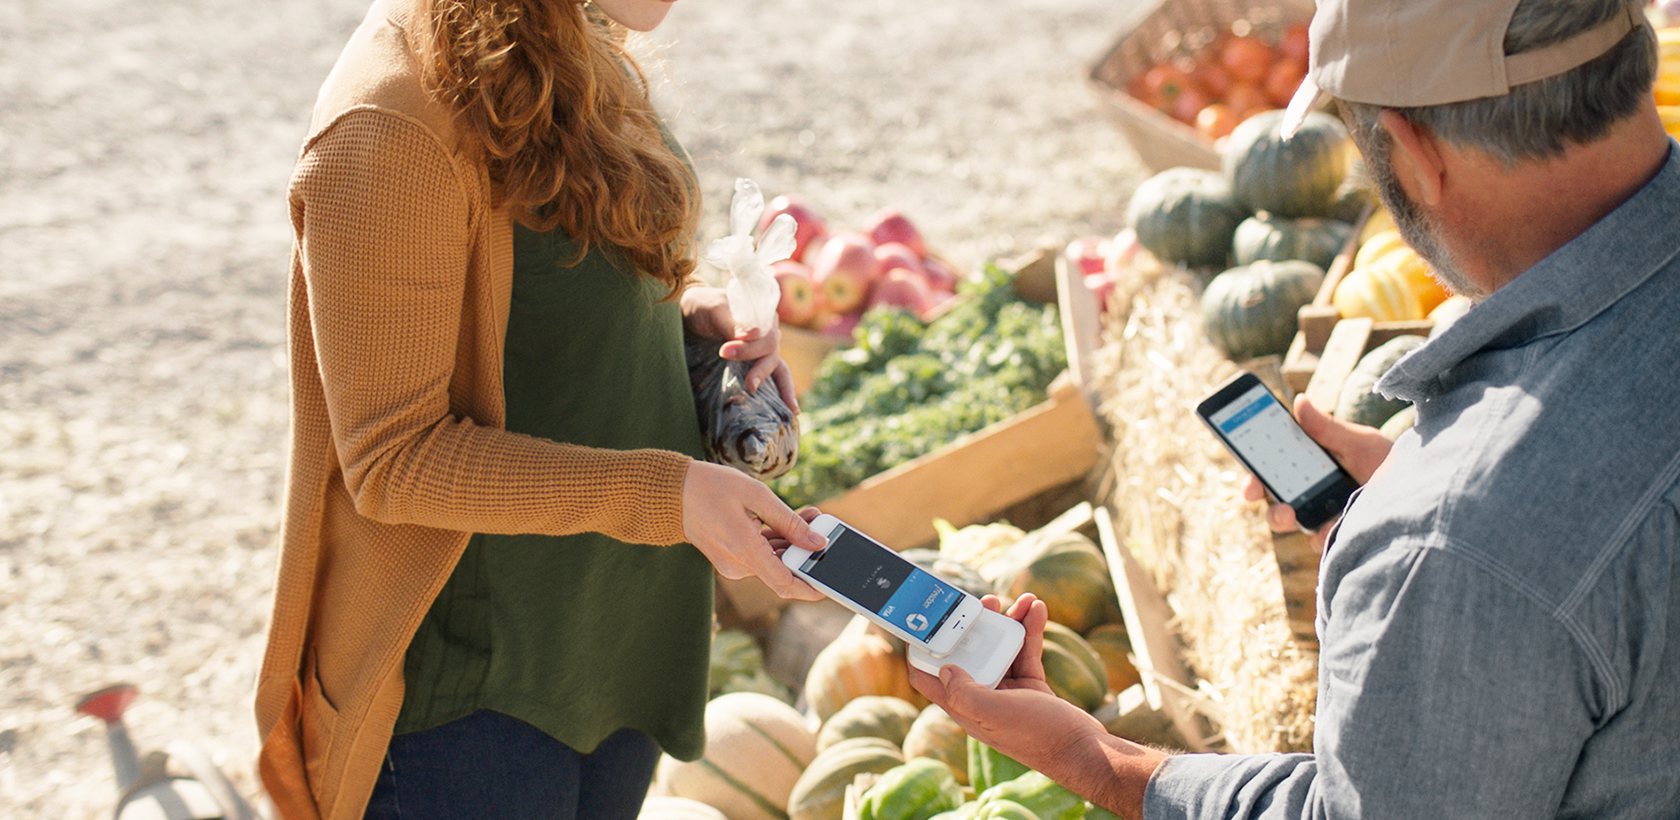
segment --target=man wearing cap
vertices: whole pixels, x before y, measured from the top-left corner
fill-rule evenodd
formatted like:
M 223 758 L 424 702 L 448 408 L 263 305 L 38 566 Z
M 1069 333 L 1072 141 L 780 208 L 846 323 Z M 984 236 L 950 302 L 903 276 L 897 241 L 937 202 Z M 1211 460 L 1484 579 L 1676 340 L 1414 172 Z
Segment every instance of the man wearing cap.
M 1680 149 L 1665 136 L 1651 96 L 1657 48 L 1637 2 L 1613 0 L 1321 0 L 1310 28 L 1311 73 L 1284 123 L 1287 132 L 1323 95 L 1335 99 L 1401 232 L 1453 289 L 1478 299 L 1477 307 L 1384 376 L 1378 391 L 1416 402 L 1418 424 L 1389 449 L 1370 429 L 1343 425 L 1303 406 L 1302 424 L 1366 483 L 1325 545 L 1319 594 L 1320 667 L 1314 754 L 1170 756 L 1107 734 L 1095 720 L 1049 695 L 1039 663 L 1045 608 L 1025 597 L 1009 611 L 1028 626 L 1028 647 L 998 691 L 984 689 L 952 666 L 937 678 L 913 672 L 915 684 L 980 739 L 1128 818 L 1680 818 Z M 1272 525 L 1292 523 L 1287 507 L 1272 508 Z

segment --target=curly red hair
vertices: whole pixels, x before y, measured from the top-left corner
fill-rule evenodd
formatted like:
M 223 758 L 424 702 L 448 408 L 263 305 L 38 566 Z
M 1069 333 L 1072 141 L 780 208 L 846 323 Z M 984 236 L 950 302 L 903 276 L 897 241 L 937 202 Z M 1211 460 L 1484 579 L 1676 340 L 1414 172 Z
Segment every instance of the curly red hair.
M 624 32 L 576 0 L 423 0 L 430 27 L 425 69 L 433 91 L 455 111 L 460 128 L 482 151 L 497 203 L 506 205 L 517 222 L 537 230 L 564 229 L 580 246 L 579 258 L 599 242 L 619 250 L 641 272 L 667 284 L 674 295 L 694 269 L 694 235 L 700 210 L 698 189 L 691 169 L 668 141 L 649 99 L 645 75 L 624 47 Z

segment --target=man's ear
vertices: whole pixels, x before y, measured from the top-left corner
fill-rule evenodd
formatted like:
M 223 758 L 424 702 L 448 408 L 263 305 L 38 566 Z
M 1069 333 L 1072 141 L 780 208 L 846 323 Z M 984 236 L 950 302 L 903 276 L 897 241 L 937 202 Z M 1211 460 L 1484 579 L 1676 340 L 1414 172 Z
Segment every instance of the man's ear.
M 1410 195 L 1427 206 L 1434 207 L 1440 203 L 1445 182 L 1446 165 L 1439 143 L 1434 134 L 1415 125 L 1395 110 L 1385 109 L 1379 113 L 1378 125 L 1390 134 L 1392 145 L 1392 165 L 1395 174 Z

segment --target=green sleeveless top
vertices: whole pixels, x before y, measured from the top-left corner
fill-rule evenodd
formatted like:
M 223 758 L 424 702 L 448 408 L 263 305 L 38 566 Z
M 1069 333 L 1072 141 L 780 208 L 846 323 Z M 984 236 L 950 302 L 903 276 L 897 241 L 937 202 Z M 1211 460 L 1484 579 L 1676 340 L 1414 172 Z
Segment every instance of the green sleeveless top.
M 395 731 L 400 734 L 433 727 L 487 708 L 526 721 L 576 750 L 587 753 L 618 728 L 640 729 L 678 759 L 695 759 L 703 752 L 703 725 L 713 598 L 712 567 L 689 545 L 658 547 L 626 544 L 592 532 L 568 537 L 476 534 L 420 626 L 405 657 L 405 698 Z M 504 383 L 507 429 L 562 442 L 616 449 L 661 448 L 703 458 L 703 449 L 683 354 L 681 314 L 657 281 L 634 273 L 618 254 L 598 248 L 569 268 L 577 247 L 563 231 L 535 232 L 515 226 L 511 307 L 506 340 Z

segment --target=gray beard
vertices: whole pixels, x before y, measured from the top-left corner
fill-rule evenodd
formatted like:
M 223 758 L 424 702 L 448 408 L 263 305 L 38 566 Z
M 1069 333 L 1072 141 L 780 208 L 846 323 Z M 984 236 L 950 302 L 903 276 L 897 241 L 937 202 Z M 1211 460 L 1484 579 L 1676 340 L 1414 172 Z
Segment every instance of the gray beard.
M 1480 300 L 1487 296 L 1487 292 L 1463 275 L 1457 261 L 1440 240 L 1442 231 L 1440 221 L 1410 198 L 1398 182 L 1392 166 L 1392 140 L 1378 127 L 1364 134 L 1354 130 L 1355 141 L 1365 159 L 1366 167 L 1382 203 L 1391 215 L 1402 237 L 1431 267 L 1431 274 L 1453 293 Z

